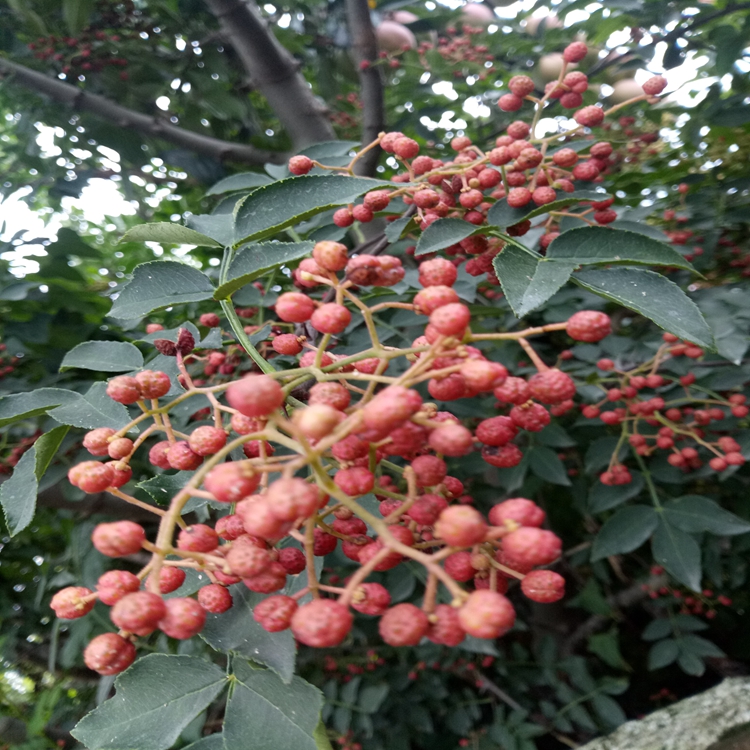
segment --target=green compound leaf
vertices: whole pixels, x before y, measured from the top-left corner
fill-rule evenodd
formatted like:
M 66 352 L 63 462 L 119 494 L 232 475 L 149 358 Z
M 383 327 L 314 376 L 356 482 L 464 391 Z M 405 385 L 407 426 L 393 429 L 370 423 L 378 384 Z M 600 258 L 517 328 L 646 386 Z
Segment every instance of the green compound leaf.
M 595 539 L 592 550 L 591 559 L 595 561 L 610 556 L 630 552 L 638 548 L 654 533 L 659 520 L 658 515 L 652 507 L 640 505 L 634 505 L 619 510 L 604 524 Z
M 284 228 L 301 222 L 320 212 L 351 203 L 365 192 L 387 186 L 392 187 L 392 183 L 380 180 L 339 175 L 307 175 L 280 180 L 256 190 L 239 203 L 235 211 L 235 242 L 265 238 Z
M 268 176 L 260 173 L 252 172 L 235 174 L 223 179 L 216 183 L 206 192 L 206 196 L 218 195 L 231 192 L 257 188 L 271 183 L 272 179 Z
M 267 632 L 253 618 L 252 610 L 265 596 L 252 592 L 242 583 L 230 587 L 234 602 L 233 607 L 223 614 L 208 614 L 205 626 L 200 635 L 211 646 L 216 650 L 235 653 L 269 667 L 279 675 L 284 683 L 290 683 L 294 673 L 296 654 L 296 645 L 290 630 L 273 633 Z
M 699 309 L 678 286 L 663 276 L 648 270 L 617 267 L 605 269 L 586 269 L 572 275 L 571 280 L 586 289 L 638 312 L 650 319 L 662 328 L 686 340 L 711 350 L 715 348 L 713 336 Z
M 136 346 L 127 342 L 101 341 L 89 341 L 79 344 L 66 354 L 60 366 L 61 371 L 76 368 L 92 370 L 102 372 L 127 372 L 143 368 L 143 356 Z
M 750 531 L 750 523 L 729 512 L 710 499 L 702 496 L 688 495 L 673 500 L 666 504 L 664 510 L 665 518 L 669 524 L 685 532 L 692 533 L 710 532 L 717 535 L 728 536 L 743 534 Z
M 588 226 L 572 229 L 560 235 L 549 246 L 546 257 L 551 260 L 571 262 L 577 265 L 608 264 L 630 264 L 670 266 L 694 270 L 681 254 L 669 246 L 641 233 L 598 226 Z
M 146 242 L 150 241 L 173 244 L 188 244 L 192 245 L 218 248 L 223 246 L 215 240 L 195 230 L 185 226 L 168 222 L 155 222 L 136 226 L 126 232 L 121 239 L 119 243 L 130 242 Z
M 239 251 L 230 264 L 227 275 L 227 280 L 216 289 L 213 297 L 218 300 L 226 299 L 235 291 L 265 274 L 269 271 L 282 265 L 309 256 L 315 244 L 309 240 L 304 242 L 290 243 L 272 242 L 247 245 Z
M 76 399 L 55 408 L 49 412 L 49 416 L 62 424 L 89 429 L 100 427 L 111 427 L 116 430 L 122 428 L 131 421 L 127 408 L 123 405 L 112 400 L 106 393 L 107 384 L 103 382 L 98 382 L 93 384 L 85 395 L 75 394 Z M 132 430 L 138 432 L 137 427 Z
M 659 523 L 652 540 L 652 550 L 655 561 L 666 569 L 668 573 L 681 583 L 696 591 L 701 591 L 701 551 L 700 547 L 693 537 L 662 519 Z
M 571 193 L 561 193 L 558 199 L 550 203 L 540 206 L 530 203 L 527 207 L 513 208 L 509 206 L 506 199 L 499 200 L 490 208 L 487 214 L 487 224 L 505 228 L 515 225 L 525 220 L 581 202 L 588 201 L 604 201 L 611 197 L 607 194 L 594 191 L 579 191 Z
M 542 305 L 560 289 L 569 279 L 575 266 L 567 263 L 553 263 L 537 257 L 515 245 L 507 245 L 493 260 L 493 266 L 507 300 L 516 316 L 520 318 Z
M 115 680 L 116 694 L 81 720 L 71 732 L 88 750 L 167 750 L 176 742 L 184 728 L 217 697 L 227 683 L 226 675 L 219 667 L 199 657 L 150 654 L 140 659 Z
M 62 389 L 50 388 L 42 388 L 32 391 L 6 396 L 0 399 L 0 427 L 24 419 L 31 418 L 41 415 L 58 406 L 74 402 L 80 399 L 80 394 Z
M 251 668 L 243 663 L 236 663 L 232 693 L 227 703 L 223 731 L 226 748 L 233 750 L 279 750 L 283 748 L 298 750 L 318 750 L 322 747 L 316 738 L 324 696 L 318 689 L 296 676 L 287 685 L 272 671 Z
M 154 261 L 139 265 L 134 269 L 133 278 L 120 292 L 113 305 L 108 316 L 119 319 L 133 319 L 143 317 L 156 310 L 174 305 L 211 299 L 214 292 L 213 284 L 204 273 L 185 264 L 174 261 Z

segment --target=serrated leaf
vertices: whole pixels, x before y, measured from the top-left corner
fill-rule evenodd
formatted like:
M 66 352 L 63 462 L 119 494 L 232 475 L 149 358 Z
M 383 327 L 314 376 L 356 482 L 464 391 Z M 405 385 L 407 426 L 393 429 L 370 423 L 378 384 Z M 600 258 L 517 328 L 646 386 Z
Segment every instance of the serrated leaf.
M 134 665 L 117 677 L 115 684 L 116 694 L 82 719 L 71 732 L 88 750 L 166 750 L 174 744 L 186 726 L 217 697 L 226 684 L 227 678 L 219 667 L 199 657 L 150 654 L 136 661 Z
M 522 208 L 513 208 L 509 206 L 506 199 L 498 200 L 489 210 L 487 214 L 487 223 L 491 225 L 506 228 L 535 217 L 584 201 L 604 201 L 611 197 L 607 194 L 593 191 L 579 191 L 571 193 L 559 192 L 557 200 L 537 207 L 533 202 Z
M 692 634 L 686 634 L 680 640 L 680 646 L 682 651 L 694 654 L 701 657 L 718 658 L 723 658 L 727 656 L 717 645 L 705 638 Z
M 107 384 L 103 382 L 97 382 L 83 395 L 75 394 L 78 398 L 53 409 L 47 414 L 60 423 L 90 430 L 99 427 L 110 427 L 117 430 L 128 424 L 131 420 L 127 408 L 123 405 L 112 400 L 106 393 Z M 137 432 L 137 428 L 132 429 Z
M 0 427 L 25 419 L 41 415 L 58 406 L 76 401 L 80 398 L 80 394 L 70 391 L 54 388 L 43 388 L 32 391 L 0 397 Z
M 696 591 L 701 591 L 701 549 L 693 537 L 661 519 L 652 540 L 652 551 L 655 562 L 665 568 L 668 573 L 681 583 Z
M 544 446 L 534 446 L 528 451 L 530 468 L 534 474 L 544 480 L 553 484 L 570 487 L 571 483 L 564 465 L 553 449 Z
M 240 250 L 233 259 L 228 269 L 226 281 L 217 288 L 213 297 L 218 300 L 227 299 L 233 292 L 263 275 L 272 269 L 293 261 L 303 258 L 311 253 L 315 243 L 310 241 L 291 243 L 272 242 L 247 245 Z
M 399 239 L 406 228 L 413 220 L 413 218 L 409 216 L 404 216 L 388 224 L 384 230 L 384 234 L 386 238 L 390 243 L 394 243 Z
M 546 256 L 548 260 L 569 262 L 578 265 L 607 264 L 633 264 L 673 266 L 690 270 L 694 270 L 681 254 L 667 245 L 643 234 L 621 229 L 616 230 L 606 227 L 589 226 L 572 229 L 558 236 L 548 247 Z
M 336 175 L 307 175 L 281 180 L 260 188 L 253 192 L 238 205 L 235 211 L 235 242 L 266 238 L 281 229 L 303 221 L 320 212 L 351 203 L 362 194 L 374 189 L 392 185 L 392 183 L 374 179 Z
M 702 496 L 689 495 L 669 501 L 664 508 L 665 518 L 670 524 L 685 532 L 692 533 L 708 532 L 719 535 L 728 536 L 746 533 L 750 530 L 750 523 L 726 510 L 710 499 Z
M 260 187 L 271 183 L 272 181 L 268 176 L 261 173 L 251 172 L 245 172 L 232 175 L 221 180 L 209 188 L 205 195 L 210 196 Z
M 609 227 L 616 229 L 625 230 L 641 234 L 663 243 L 669 243 L 669 238 L 662 231 L 655 227 L 645 223 L 626 219 L 622 219 L 611 223 Z
M 628 500 L 637 497 L 646 485 L 641 473 L 637 471 L 631 471 L 632 480 L 629 484 L 608 486 L 599 481 L 595 482 L 588 495 L 588 506 L 590 511 L 594 513 L 600 513 L 618 506 Z
M 319 746 L 316 737 L 324 696 L 318 689 L 296 676 L 289 683 L 283 683 L 276 674 L 268 670 L 253 669 L 240 662 L 235 662 L 235 668 L 232 694 L 227 702 L 223 731 L 226 747 L 235 750 L 279 750 L 283 748 L 298 750 L 318 750 Z
M 114 301 L 108 316 L 119 319 L 131 319 L 143 317 L 156 310 L 174 305 L 211 299 L 214 292 L 213 284 L 204 273 L 185 264 L 174 261 L 154 261 L 138 265 L 134 270 L 132 280 L 120 291 L 119 295 Z
M 570 277 L 573 282 L 599 295 L 637 311 L 664 329 L 688 341 L 712 350 L 714 343 L 711 331 L 697 307 L 678 286 L 659 274 L 646 270 L 617 267 L 606 269 L 584 269 Z
M 488 227 L 484 226 L 479 227 L 461 219 L 453 218 L 442 218 L 432 223 L 423 231 L 417 243 L 414 255 L 418 257 L 425 254 L 433 253 L 451 246 L 475 234 L 486 232 Z
M 517 317 L 522 317 L 541 305 L 556 293 L 570 278 L 574 266 L 563 263 L 549 263 L 514 245 L 507 245 L 493 260 L 493 266 L 507 300 Z
M 273 633 L 266 631 L 253 619 L 252 610 L 265 596 L 252 592 L 243 584 L 237 584 L 229 588 L 234 600 L 233 607 L 223 614 L 208 614 L 205 626 L 200 635 L 214 649 L 226 652 L 230 651 L 267 666 L 274 670 L 287 684 L 291 681 L 294 673 L 296 650 L 294 638 L 289 630 Z
M 156 222 L 136 226 L 126 232 L 121 239 L 119 243 L 130 242 L 156 242 L 174 244 L 186 244 L 219 248 L 223 246 L 214 239 L 186 226 L 169 222 Z
M 595 538 L 590 559 L 594 561 L 610 556 L 630 552 L 641 546 L 654 532 L 658 523 L 658 515 L 652 507 L 640 505 L 634 505 L 619 510 L 604 524 Z
M 648 658 L 648 670 L 651 671 L 662 668 L 671 664 L 677 659 L 679 652 L 679 648 L 677 642 L 673 639 L 669 638 L 658 642 L 653 645 L 649 651 Z
M 87 341 L 76 346 L 65 355 L 60 367 L 61 371 L 74 368 L 86 369 L 102 372 L 127 372 L 143 368 L 143 356 L 136 346 L 127 342 L 101 341 Z

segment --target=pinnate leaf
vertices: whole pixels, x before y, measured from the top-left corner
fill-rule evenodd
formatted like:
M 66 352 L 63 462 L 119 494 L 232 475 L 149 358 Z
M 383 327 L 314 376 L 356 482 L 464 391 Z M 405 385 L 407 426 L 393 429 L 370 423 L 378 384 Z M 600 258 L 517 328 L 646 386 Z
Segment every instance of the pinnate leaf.
M 60 367 L 61 371 L 74 368 L 78 368 L 104 372 L 125 372 L 139 369 L 143 367 L 143 356 L 136 346 L 127 342 L 103 341 L 87 341 L 76 346 L 65 355 Z
M 591 558 L 594 561 L 613 555 L 630 552 L 641 546 L 654 532 L 658 523 L 658 515 L 652 507 L 641 505 L 633 505 L 620 510 L 611 517 L 602 527 L 594 541 Z
M 135 226 L 126 232 L 119 242 L 145 242 L 149 241 L 173 244 L 186 244 L 210 247 L 223 247 L 219 242 L 195 230 L 176 223 L 166 222 L 157 222 Z

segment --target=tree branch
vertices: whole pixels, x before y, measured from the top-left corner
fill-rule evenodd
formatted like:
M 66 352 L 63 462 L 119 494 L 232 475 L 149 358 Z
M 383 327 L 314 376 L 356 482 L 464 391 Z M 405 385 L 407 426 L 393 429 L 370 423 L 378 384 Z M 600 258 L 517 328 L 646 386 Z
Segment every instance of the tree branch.
M 205 0 L 207 6 L 220 23 L 223 32 L 242 62 L 254 85 L 265 97 L 290 137 L 296 149 L 315 143 L 335 139 L 334 130 L 325 113 L 325 107 L 319 103 L 305 80 L 299 72 L 296 60 L 278 41 L 268 29 L 257 8 L 251 0 Z
M 353 56 L 358 69 L 363 108 L 362 145 L 364 146 L 374 141 L 385 127 L 384 90 L 381 69 L 373 64 L 378 61 L 378 47 L 367 0 L 346 0 L 346 9 Z M 374 176 L 381 150 L 378 146 L 368 152 L 354 165 L 356 174 L 367 176 Z
M 0 58 L 0 74 L 12 75 L 12 80 L 25 87 L 59 102 L 70 105 L 73 109 L 90 113 L 124 128 L 128 128 L 149 136 L 161 139 L 222 161 L 230 161 L 253 165 L 260 165 L 268 162 L 283 163 L 287 157 L 283 154 L 262 150 L 250 145 L 237 144 L 197 133 L 125 107 L 97 94 L 88 93 L 74 85 L 58 80 L 14 62 Z

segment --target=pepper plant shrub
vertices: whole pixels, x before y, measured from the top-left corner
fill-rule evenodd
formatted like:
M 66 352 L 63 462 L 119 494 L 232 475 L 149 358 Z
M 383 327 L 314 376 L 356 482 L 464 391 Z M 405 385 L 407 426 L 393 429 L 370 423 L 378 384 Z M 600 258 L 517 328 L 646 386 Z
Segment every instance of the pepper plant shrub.
M 234 193 L 211 214 L 191 217 L 188 227 L 158 222 L 134 228 L 124 239 L 201 245 L 222 259 L 212 271 L 171 260 L 144 262 L 114 297 L 109 317 L 122 322 L 117 340 L 83 342 L 66 354 L 61 368 L 112 374 L 83 392 L 48 387 L 3 398 L 0 415 L 6 424 L 39 420 L 48 429 L 19 446 L 0 495 L 11 535 L 29 533 L 38 486 L 62 445 L 69 484 L 86 494 L 107 493 L 147 515 L 147 520 L 106 520 L 89 530 L 101 571 L 91 586 L 73 580 L 50 597 L 54 614 L 69 624 L 87 668 L 115 680 L 116 693 L 80 721 L 72 735 L 88 748 L 169 748 L 193 735 L 195 746 L 297 747 L 456 747 L 533 747 L 534 736 L 592 735 L 621 723 L 625 664 L 614 629 L 587 644 L 607 667 L 594 670 L 542 633 L 540 607 L 560 607 L 570 583 L 578 606 L 600 616 L 629 603 L 614 591 L 655 602 L 643 631 L 650 669 L 676 663 L 692 676 L 722 650 L 697 632 L 732 602 L 723 592 L 737 583 L 746 511 L 731 497 L 746 485 L 746 373 L 737 364 L 745 352 L 736 328 L 716 330 L 744 267 L 733 227 L 715 240 L 716 258 L 729 254 L 728 277 L 694 301 L 684 289 L 706 278 L 694 267 L 701 228 L 684 221 L 690 183 L 675 188 L 675 206 L 649 222 L 620 222 L 609 186 L 666 82 L 658 76 L 644 83 L 643 93 L 609 109 L 585 102 L 587 77 L 569 68 L 588 53 L 578 41 L 565 48 L 560 76 L 540 93 L 528 76 L 515 76 L 497 104 L 518 118 L 487 144 L 458 135 L 441 159 L 401 132 L 385 132 L 349 157 L 350 144 L 327 143 L 289 159 L 288 175 L 247 193 Z M 358 159 L 378 145 L 399 165 L 391 181 L 354 176 Z M 558 103 L 573 115 L 568 129 L 538 138 L 540 114 Z M 471 688 L 487 690 L 506 705 L 487 715 Z M 367 241 L 362 231 L 376 219 L 386 227 Z M 441 724 L 439 739 L 418 739 Z M 396 737 L 389 718 L 409 728 Z M 453 703 L 446 684 L 467 698 Z M 295 673 L 297 647 L 305 680 Z M 532 652 L 539 670 L 528 674 Z

